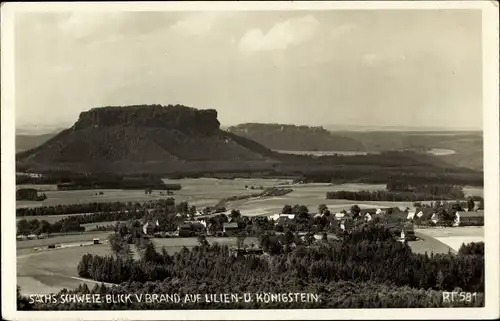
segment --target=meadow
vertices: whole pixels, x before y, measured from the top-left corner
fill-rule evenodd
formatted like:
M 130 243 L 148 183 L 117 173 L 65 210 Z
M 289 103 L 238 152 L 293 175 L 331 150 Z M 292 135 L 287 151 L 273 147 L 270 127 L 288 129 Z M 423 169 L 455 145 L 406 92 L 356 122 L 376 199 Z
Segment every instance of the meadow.
M 429 228 L 418 230 L 420 233 L 436 240 L 448 246 L 454 250 L 454 251 L 458 251 L 462 244 L 466 244 L 472 242 L 484 242 L 484 226 L 470 226 L 468 227 L 450 227 L 452 228 L 441 227 Z
M 235 195 L 246 195 L 252 191 L 246 189 L 244 185 L 258 187 L 271 187 L 281 182 L 287 182 L 286 180 L 272 179 L 222 179 L 200 178 L 195 179 L 163 180 L 167 183 L 176 183 L 182 185 L 182 189 L 178 191 L 174 191 L 174 196 L 177 202 L 188 201 L 191 205 L 200 206 L 207 206 L 214 205 L 222 198 L 229 197 Z M 162 199 L 170 197 L 169 195 L 161 195 L 159 191 L 155 191 L 150 195 L 146 195 L 144 190 L 121 190 L 115 189 L 107 190 L 80 190 L 58 191 L 55 185 L 42 185 L 41 189 L 47 195 L 47 199 L 41 202 L 33 201 L 16 201 L 17 208 L 24 207 L 49 206 L 95 202 L 112 202 L 116 201 L 125 202 L 142 202 L 157 199 Z M 39 185 L 22 185 L 25 187 L 39 188 Z M 104 195 L 98 195 L 100 191 Z
M 406 207 L 413 208 L 413 202 L 372 201 L 359 203 L 355 201 L 334 199 L 326 199 L 326 193 L 330 191 L 359 191 L 364 190 L 368 191 L 385 190 L 385 184 L 359 184 L 355 183 L 337 184 L 314 183 L 306 184 L 291 184 L 290 180 L 274 179 L 222 179 L 201 178 L 197 179 L 164 180 L 168 183 L 178 183 L 182 185 L 182 190 L 174 192 L 173 196 L 177 202 L 187 201 L 190 205 L 194 205 L 198 208 L 215 205 L 223 198 L 232 196 L 245 195 L 258 192 L 259 189 L 250 190 L 250 187 L 263 188 L 276 186 L 294 189 L 291 193 L 278 197 L 253 198 L 229 202 L 225 205 L 228 210 L 237 209 L 245 216 L 268 215 L 280 213 L 285 204 L 293 205 L 299 204 L 308 206 L 310 212 L 315 213 L 319 204 L 326 204 L 332 212 L 338 212 L 344 209 L 349 209 L 352 205 L 356 204 L 362 208 L 378 208 L 399 207 L 404 210 Z M 99 190 L 62 191 L 52 190 L 47 192 L 48 199 L 42 202 L 26 201 L 17 201 L 17 207 L 30 207 L 48 205 L 56 205 L 92 202 L 111 202 L 115 201 L 128 202 L 142 202 L 150 200 L 163 199 L 171 196 L 161 195 L 159 191 L 154 191 L 151 195 L 147 195 L 141 190 L 102 190 L 103 195 L 97 195 Z M 464 193 L 468 196 L 483 196 L 483 188 L 464 186 Z M 44 219 L 52 223 L 69 215 L 53 215 L 51 216 L 41 216 L 25 217 L 25 219 Z M 109 223 L 102 222 L 97 225 L 104 225 Z M 47 185 L 43 185 L 46 190 L 50 189 Z M 19 216 L 17 220 L 23 219 Z
M 292 188 L 294 191 L 282 197 L 268 198 L 256 200 L 246 200 L 240 201 L 234 204 L 249 205 L 245 208 L 254 206 L 265 208 L 275 208 L 276 202 L 281 202 L 281 207 L 285 204 L 283 200 L 289 204 L 304 204 L 309 201 L 308 206 L 316 206 L 323 203 L 339 207 L 347 203 L 351 205 L 352 201 L 333 200 L 325 200 L 326 191 L 358 191 L 365 190 L 370 191 L 385 190 L 385 184 L 323 184 L 319 183 L 303 184 L 291 184 L 290 180 L 278 179 L 221 179 L 200 178 L 196 179 L 164 180 L 168 183 L 177 183 L 182 185 L 182 190 L 173 192 L 176 202 L 186 201 L 198 207 L 213 206 L 221 199 L 232 196 L 245 195 L 259 191 L 251 190 L 251 186 L 257 188 L 261 187 L 266 188 L 275 186 Z M 161 195 L 159 191 L 155 191 L 150 195 L 146 195 L 143 190 L 89 190 L 59 191 L 52 185 L 45 185 L 41 187 L 37 185 L 23 185 L 27 187 L 35 187 L 45 191 L 48 198 L 44 201 L 16 201 L 17 208 L 25 207 L 48 206 L 94 202 L 141 202 L 170 197 L 167 195 Z M 413 204 L 406 202 L 371 202 L 367 206 L 410 206 Z M 464 186 L 464 192 L 467 196 L 472 195 L 483 196 L 483 188 Z M 101 191 L 104 195 L 98 195 Z
M 420 232 L 416 231 L 415 234 L 419 240 L 408 242 L 408 244 L 414 253 L 424 254 L 427 253 L 430 255 L 431 253 L 438 254 L 445 254 L 449 252 L 458 253 L 454 249 L 442 242 L 432 237 Z

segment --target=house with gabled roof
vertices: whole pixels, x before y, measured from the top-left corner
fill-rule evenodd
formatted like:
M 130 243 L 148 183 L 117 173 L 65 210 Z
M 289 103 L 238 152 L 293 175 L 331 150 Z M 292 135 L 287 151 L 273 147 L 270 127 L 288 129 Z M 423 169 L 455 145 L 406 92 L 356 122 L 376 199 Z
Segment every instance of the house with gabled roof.
M 484 225 L 484 210 L 480 210 L 476 211 L 458 211 L 455 213 L 459 218 L 459 225 L 464 226 L 469 225 L 473 225 L 477 226 L 480 225 Z
M 237 235 L 241 230 L 237 222 L 230 222 L 228 223 L 224 223 L 223 226 L 223 233 L 228 236 L 230 236 Z

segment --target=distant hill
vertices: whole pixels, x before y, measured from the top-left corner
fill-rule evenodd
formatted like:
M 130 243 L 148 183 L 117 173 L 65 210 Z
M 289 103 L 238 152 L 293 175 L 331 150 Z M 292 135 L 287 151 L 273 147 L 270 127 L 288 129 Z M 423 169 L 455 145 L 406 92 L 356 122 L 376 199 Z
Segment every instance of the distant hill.
M 35 148 L 17 154 L 17 163 L 18 167 L 41 171 L 62 170 L 81 172 L 132 173 L 190 170 L 190 168 L 200 167 L 208 169 L 222 167 L 230 169 L 239 168 L 270 167 L 268 156 L 273 154 L 270 150 L 256 143 L 235 136 L 219 129 L 220 124 L 215 110 L 200 110 L 179 105 L 169 106 L 152 105 L 148 106 L 109 107 L 97 108 L 81 113 L 77 122 L 71 127 L 51 138 L 46 136 L 39 139 L 49 139 Z
M 280 124 L 246 123 L 235 126 L 229 127 L 228 131 L 237 135 L 249 138 L 271 149 L 277 150 L 300 151 L 363 151 L 364 147 L 359 141 L 341 134 L 333 134 L 322 127 L 298 126 L 294 125 Z
M 65 129 L 66 128 L 71 126 L 71 124 L 64 125 L 62 124 L 43 125 L 39 125 L 33 124 L 29 125 L 23 124 L 25 125 L 19 125 L 19 127 L 16 123 L 16 127 L 15 131 L 16 135 L 20 135 L 33 136 L 42 135 L 52 133 L 58 133 Z
M 50 139 L 57 135 L 57 133 L 47 133 L 49 134 L 31 135 L 16 134 L 16 139 L 15 143 L 16 149 L 16 153 L 17 153 L 31 149 L 41 145 Z
M 317 152 L 356 152 L 379 153 L 385 151 L 398 151 L 409 150 L 421 153 L 427 153 L 434 149 L 452 150 L 452 154 L 439 156 L 440 160 L 450 166 L 463 167 L 479 171 L 483 170 L 483 144 L 481 131 L 446 131 L 429 128 L 416 130 L 402 130 L 398 127 L 379 129 L 352 126 L 347 130 L 330 131 L 320 127 L 301 126 L 281 124 L 246 123 L 235 126 L 229 127 L 228 131 L 255 141 L 273 150 L 280 151 Z
M 483 171 L 483 135 L 482 131 L 391 131 L 356 132 L 352 131 L 340 131 L 332 133 L 347 137 L 362 143 L 366 151 L 373 152 L 377 152 L 391 150 L 411 150 L 423 152 L 433 149 L 446 149 L 454 151 L 455 153 L 443 156 L 439 156 L 440 159 L 454 166 L 470 168 L 476 170 Z

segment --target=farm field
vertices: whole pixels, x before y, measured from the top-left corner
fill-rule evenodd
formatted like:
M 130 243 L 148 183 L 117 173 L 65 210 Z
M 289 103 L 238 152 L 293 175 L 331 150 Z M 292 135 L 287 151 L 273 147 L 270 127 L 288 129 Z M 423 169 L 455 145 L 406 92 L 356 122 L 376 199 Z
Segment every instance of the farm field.
M 58 291 L 64 288 L 75 288 L 80 284 L 85 283 L 91 288 L 96 282 L 83 280 L 78 278 L 77 270 L 77 266 L 81 256 L 87 253 L 92 253 L 102 255 L 111 254 L 108 244 L 104 244 L 88 247 L 71 247 L 40 252 L 35 252 L 31 249 L 26 249 L 18 251 L 17 260 L 17 283 L 25 294 L 44 294 Z
M 91 288 L 96 282 L 79 278 L 77 272 L 77 265 L 83 255 L 89 253 L 100 255 L 111 255 L 110 244 L 101 244 L 99 245 L 66 247 L 40 252 L 36 252 L 31 248 L 18 248 L 17 255 L 17 281 L 24 294 L 32 294 L 36 293 L 43 294 L 52 292 L 56 292 L 64 288 L 75 288 L 80 284 L 85 283 Z M 193 247 L 198 244 L 197 238 L 166 238 L 162 239 L 154 238 L 153 241 L 158 249 L 164 247 L 170 253 L 174 253 L 179 251 L 184 247 Z M 207 239 L 210 244 L 216 242 L 220 244 L 236 245 L 236 238 L 220 238 L 210 237 Z M 70 241 L 61 237 L 54 237 L 51 243 L 59 243 L 82 242 L 85 240 L 78 240 Z M 245 244 L 258 243 L 256 238 L 250 237 L 245 240 Z M 31 247 L 40 246 L 41 245 L 35 245 Z
M 275 179 L 222 179 L 200 178 L 197 179 L 163 180 L 168 183 L 176 183 L 182 185 L 182 189 L 178 191 L 174 191 L 174 195 L 170 196 L 166 195 L 160 195 L 159 191 L 154 191 L 152 195 L 146 195 L 143 190 L 76 190 L 64 191 L 52 190 L 45 192 L 48 198 L 44 201 L 40 202 L 34 201 L 16 201 L 16 208 L 25 207 L 50 206 L 95 202 L 113 202 L 117 201 L 126 202 L 141 202 L 158 199 L 163 199 L 174 196 L 177 202 L 188 201 L 191 205 L 200 206 L 205 206 L 214 205 L 222 198 L 237 195 L 245 195 L 255 191 L 247 190 L 244 185 L 255 186 L 272 187 L 279 182 L 286 181 Z M 38 185 L 25 185 L 25 187 L 31 187 L 38 188 Z M 101 191 L 104 195 L 95 195 Z M 48 189 L 47 185 L 43 185 L 44 189 Z
M 426 252 L 430 255 L 431 253 L 438 254 L 445 254 L 449 252 L 456 253 L 454 249 L 442 242 L 437 239 L 427 235 L 419 232 L 415 232 L 415 234 L 419 239 L 415 241 L 408 242 L 408 244 L 414 253 L 425 254 Z
M 477 196 L 484 197 L 484 191 L 482 187 L 466 186 L 464 186 L 463 189 L 465 195 L 468 196 Z
M 343 190 L 350 191 L 368 190 L 372 191 L 386 189 L 384 184 L 297 184 L 295 185 L 278 185 L 282 187 L 289 187 L 293 189 L 292 193 L 279 197 L 241 200 L 229 203 L 226 207 L 230 209 L 235 208 L 239 209 L 243 215 L 267 215 L 279 212 L 285 204 L 303 204 L 309 206 L 312 213 L 319 204 L 327 204 L 332 212 L 348 208 L 354 204 L 358 204 L 361 208 L 374 207 L 387 207 L 398 206 L 404 208 L 413 207 L 412 202 L 365 202 L 361 204 L 355 201 L 341 200 L 325 200 L 326 192 Z M 188 201 L 190 205 L 194 205 L 198 207 L 213 206 L 222 198 L 238 195 L 245 195 L 259 192 L 259 190 L 246 189 L 244 185 L 259 187 L 270 187 L 287 182 L 287 180 L 271 179 L 219 179 L 201 178 L 195 179 L 168 180 L 182 185 L 182 190 L 174 192 L 175 202 Z M 143 190 L 104 190 L 104 195 L 95 195 L 98 190 L 84 190 L 82 191 L 52 191 L 46 192 L 48 199 L 42 202 L 24 201 L 17 201 L 17 207 L 30 207 L 81 203 L 90 202 L 111 202 L 116 201 L 129 202 L 139 202 L 170 197 L 165 195 L 160 195 L 158 191 L 153 192 L 153 195 L 145 195 Z M 482 188 L 467 187 L 463 190 L 469 195 L 477 195 L 482 196 Z M 64 216 L 50 217 L 50 219 L 56 221 Z M 47 219 L 49 216 L 41 218 L 37 217 L 30 218 Z
M 422 234 L 435 239 L 440 242 L 447 245 L 455 251 L 458 251 L 462 244 L 466 244 L 472 242 L 484 242 L 484 227 L 481 226 L 477 227 L 472 226 L 470 227 L 462 227 L 440 228 L 431 228 L 415 230 Z

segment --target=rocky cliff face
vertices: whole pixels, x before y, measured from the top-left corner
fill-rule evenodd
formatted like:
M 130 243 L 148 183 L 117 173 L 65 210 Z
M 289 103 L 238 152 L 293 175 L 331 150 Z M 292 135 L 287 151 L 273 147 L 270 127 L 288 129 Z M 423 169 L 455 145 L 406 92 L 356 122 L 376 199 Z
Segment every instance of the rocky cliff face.
M 119 126 L 122 127 L 141 127 L 171 129 L 175 129 L 184 132 L 189 132 L 193 134 L 210 135 L 217 134 L 220 128 L 220 124 L 217 118 L 217 111 L 212 109 L 204 110 L 200 110 L 179 105 L 174 106 L 170 105 L 165 107 L 160 105 L 139 105 L 135 106 L 94 108 L 86 112 L 82 112 L 78 120 L 73 127 L 74 131 L 90 127 L 94 128 Z

